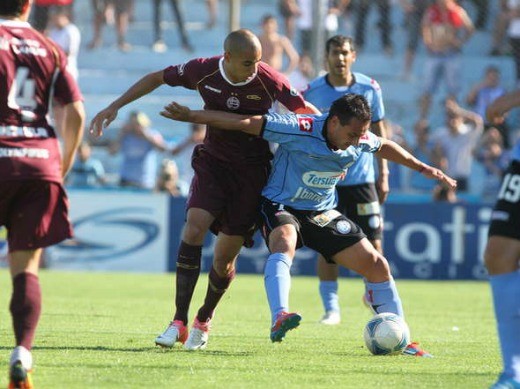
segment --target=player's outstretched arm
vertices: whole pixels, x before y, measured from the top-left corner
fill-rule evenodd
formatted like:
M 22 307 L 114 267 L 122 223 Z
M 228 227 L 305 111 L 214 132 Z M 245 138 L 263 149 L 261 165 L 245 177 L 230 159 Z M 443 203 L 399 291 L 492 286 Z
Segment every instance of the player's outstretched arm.
M 418 171 L 427 178 L 436 179 L 443 182 L 451 188 L 455 189 L 457 185 L 457 181 L 453 179 L 445 174 L 440 170 L 422 162 L 396 143 L 388 139 L 380 138 L 382 145 L 377 154 L 382 157 L 410 168 L 410 169 Z
M 157 72 L 149 73 L 134 84 L 125 92 L 107 107 L 99 112 L 91 121 L 89 129 L 90 133 L 96 136 L 103 136 L 103 131 L 117 116 L 119 109 L 143 96 L 148 94 L 163 84 L 164 84 L 163 73 L 162 70 Z
M 178 121 L 205 124 L 213 127 L 217 127 L 224 130 L 240 131 L 254 135 L 260 135 L 263 125 L 264 119 L 262 115 L 240 115 L 227 112 L 211 110 L 192 110 L 175 102 L 171 102 L 160 112 L 161 116 Z
M 487 107 L 486 114 L 488 121 L 494 123 L 498 123 L 504 121 L 503 115 L 512 108 L 516 106 L 520 106 L 520 89 L 514 91 L 501 96 L 495 100 Z
M 64 110 L 63 143 L 62 162 L 62 177 L 65 177 L 71 168 L 72 167 L 77 149 L 83 137 L 85 117 L 85 112 L 83 102 L 78 101 L 65 105 Z

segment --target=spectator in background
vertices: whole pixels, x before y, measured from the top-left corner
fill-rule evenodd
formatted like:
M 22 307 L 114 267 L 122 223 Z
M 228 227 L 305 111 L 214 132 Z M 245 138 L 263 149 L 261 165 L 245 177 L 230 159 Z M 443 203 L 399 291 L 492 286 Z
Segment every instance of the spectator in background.
M 208 15 L 209 19 L 207 25 L 207 29 L 211 29 L 215 26 L 217 22 L 218 10 L 218 0 L 206 0 L 206 6 L 208 11 Z
M 297 69 L 290 73 L 288 77 L 291 84 L 295 89 L 302 92 L 307 88 L 309 83 L 314 76 L 314 69 L 311 58 L 308 54 L 304 54 L 300 56 L 300 57 Z
M 495 17 L 494 26 L 492 32 L 492 47 L 490 51 L 489 55 L 493 56 L 497 56 L 502 55 L 507 51 L 506 46 L 505 40 L 506 34 L 509 24 L 511 18 L 511 14 L 509 8 L 509 0 L 500 0 L 500 6 L 499 11 Z
M 481 137 L 474 153 L 476 160 L 483 166 L 485 174 L 484 182 L 481 186 L 482 190 L 481 194 L 486 199 L 495 198 L 498 192 L 504 171 L 505 171 L 509 162 L 507 153 L 504 148 L 503 137 L 497 128 L 490 127 Z
M 310 54 L 311 50 L 314 18 L 313 13 L 315 12 L 313 0 L 298 0 L 298 6 L 300 10 L 297 22 L 297 25 L 300 32 L 300 39 L 301 47 L 300 54 Z M 326 32 L 326 36 L 325 39 L 328 39 L 336 34 L 338 29 L 338 16 L 340 13 L 340 9 L 336 6 L 336 2 L 332 0 L 329 0 L 329 4 L 327 14 L 325 17 L 324 24 Z
M 434 144 L 431 139 L 430 134 L 430 127 L 428 121 L 421 119 L 414 126 L 414 130 L 415 142 L 412 148 L 412 154 L 417 156 L 417 158 L 433 166 L 440 166 L 440 163 L 434 157 L 433 152 Z M 421 174 L 415 172 L 411 172 L 410 179 L 410 185 L 412 189 L 422 191 L 430 192 L 434 187 L 435 183 L 428 179 L 423 177 Z
M 461 51 L 463 46 L 473 33 L 474 27 L 466 11 L 453 0 L 436 0 L 434 4 L 428 7 L 422 22 L 422 37 L 428 53 L 425 64 L 423 93 L 420 99 L 420 119 L 428 119 L 432 96 L 439 86 L 442 77 L 444 77 L 449 96 L 456 99 L 460 90 L 460 81 Z
M 171 153 L 175 158 L 179 172 L 179 176 L 182 181 L 187 183 L 191 183 L 194 173 L 191 162 L 193 151 L 196 145 L 202 144 L 206 135 L 206 126 L 199 124 L 190 124 L 190 134 L 182 141 L 171 150 Z
M 152 47 L 155 52 L 166 52 L 167 47 L 163 39 L 163 29 L 161 23 L 161 14 L 162 16 L 161 8 L 162 0 L 153 0 L 154 30 L 155 37 L 153 46 Z M 182 48 L 188 52 L 193 52 L 193 48 L 189 41 L 184 22 L 184 16 L 178 0 L 168 0 L 170 4 L 176 21 L 176 25 L 181 39 Z
M 262 47 L 262 60 L 277 70 L 281 72 L 283 67 L 284 53 L 288 59 L 288 64 L 286 68 L 283 72 L 287 75 L 297 68 L 299 59 L 299 55 L 289 39 L 285 36 L 278 33 L 278 24 L 276 19 L 273 15 L 267 14 L 262 19 L 262 33 L 258 36 Z
M 173 160 L 164 159 L 161 166 L 157 180 L 156 187 L 157 192 L 165 192 L 169 193 L 172 197 L 184 197 L 188 195 L 189 184 L 179 179 L 179 173 L 177 165 Z
M 442 183 L 437 183 L 434 187 L 432 191 L 433 196 L 432 197 L 434 201 L 439 202 L 455 203 L 459 201 L 458 200 L 456 190 Z
M 509 10 L 509 16 L 510 16 L 507 34 L 511 48 L 515 65 L 516 77 L 516 88 L 520 87 L 520 0 L 508 0 Z
M 469 188 L 469 180 L 473 158 L 473 151 L 483 131 L 483 120 L 480 116 L 473 112 L 462 109 L 455 100 L 447 98 L 445 104 L 446 126 L 436 130 L 434 139 L 435 147 L 435 151 L 438 155 L 440 159 L 440 168 L 448 172 L 450 176 L 457 180 L 457 190 L 461 192 L 466 192 Z
M 104 168 L 101 161 L 91 157 L 92 152 L 90 143 L 88 141 L 84 141 L 79 145 L 77 158 L 67 178 L 66 184 L 69 186 L 80 187 L 95 187 L 104 185 L 106 181 Z
M 297 0 L 280 0 L 278 5 L 280 14 L 284 18 L 285 32 L 286 35 L 290 41 L 294 41 L 295 36 L 296 24 L 297 17 L 299 17 L 301 12 L 297 2 Z
M 498 68 L 494 66 L 488 66 L 485 71 L 483 80 L 472 87 L 466 99 L 468 105 L 472 107 L 473 110 L 483 118 L 486 118 L 486 110 L 489 104 L 499 97 L 506 93 L 506 89 L 500 85 L 500 72 Z M 499 130 L 502 135 L 504 145 L 507 149 L 509 146 L 509 130 L 505 122 L 494 126 L 491 124 L 486 122 L 485 128 L 492 126 Z
M 68 13 L 70 18 L 72 15 L 73 0 L 34 0 L 33 9 L 31 17 L 31 23 L 34 28 L 40 32 L 44 32 L 48 26 L 49 16 L 52 9 L 57 9 L 62 10 Z
M 107 14 L 111 7 L 113 7 L 115 12 L 115 21 L 117 37 L 117 44 L 119 49 L 124 52 L 132 49 L 131 45 L 127 43 L 126 36 L 129 20 L 129 15 L 131 4 L 130 0 L 92 0 L 92 3 L 94 12 L 93 25 L 94 35 L 92 40 L 87 47 L 90 49 L 94 49 L 100 47 L 102 43 L 102 30 L 107 20 Z
M 385 126 L 386 130 L 386 138 L 392 140 L 404 149 L 410 152 L 410 148 L 407 142 L 405 137 L 403 128 L 398 124 L 391 121 L 387 119 L 384 119 Z M 389 172 L 388 177 L 388 184 L 390 190 L 402 190 L 404 185 L 403 184 L 403 173 L 400 165 L 392 161 L 388 161 L 388 168 Z
M 390 0 L 357 0 L 357 16 L 355 26 L 355 41 L 358 51 L 362 51 L 365 44 L 365 39 L 367 23 L 367 18 L 371 5 L 376 4 L 379 11 L 379 18 L 377 25 L 380 31 L 380 37 L 384 52 L 388 55 L 393 54 L 393 46 L 391 38 L 392 31 L 391 12 L 391 7 Z
M 69 11 L 64 8 L 57 8 L 52 11 L 50 22 L 50 25 L 47 31 L 48 37 L 58 44 L 63 50 L 67 56 L 67 69 L 73 77 L 77 80 L 78 76 L 77 58 L 79 53 L 81 38 L 81 34 L 77 26 L 70 21 Z
M 157 131 L 150 128 L 151 122 L 147 115 L 141 112 L 135 111 L 129 114 L 129 118 L 120 131 L 118 139 L 114 146 L 113 152 L 121 152 L 123 158 L 120 170 L 120 186 L 154 190 L 156 184 L 156 180 L 158 169 L 158 159 L 157 150 L 164 152 L 168 149 L 162 135 Z
M 405 81 L 411 81 L 413 78 L 413 65 L 421 34 L 421 22 L 425 12 L 429 5 L 431 4 L 432 0 L 400 0 L 400 2 L 404 15 L 403 14 L 404 21 L 408 34 L 407 47 L 406 47 L 403 72 L 400 78 Z

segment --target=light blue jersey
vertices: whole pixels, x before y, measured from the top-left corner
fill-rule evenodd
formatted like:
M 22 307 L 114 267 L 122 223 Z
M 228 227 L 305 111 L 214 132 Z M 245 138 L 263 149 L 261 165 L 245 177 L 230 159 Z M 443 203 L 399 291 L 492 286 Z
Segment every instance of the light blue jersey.
M 354 93 L 364 96 L 368 102 L 372 112 L 372 122 L 378 122 L 384 119 L 385 113 L 381 89 L 378 83 L 369 77 L 361 73 L 353 72 L 354 81 L 350 86 L 344 87 L 335 87 L 330 84 L 327 79 L 327 75 L 318 78 L 314 80 L 309 84 L 309 88 L 304 93 L 304 98 L 315 106 L 323 113 L 327 113 L 335 100 L 348 93 Z M 338 183 L 338 185 L 356 185 L 375 182 L 375 175 L 374 158 L 372 154 L 368 153 L 364 153 L 350 169 L 344 180 Z
M 518 140 L 512 150 L 511 159 L 516 161 L 520 161 L 520 140 Z
M 264 139 L 280 144 L 274 156 L 273 168 L 267 184 L 261 194 L 268 199 L 299 210 L 326 210 L 334 208 L 337 202 L 335 188 L 339 181 L 343 179 L 347 171 L 361 156 L 378 151 L 381 146 L 380 138 L 369 132 L 361 138 L 358 146 L 351 146 L 345 150 L 331 150 L 322 132 L 329 115 L 298 115 L 294 114 L 282 115 L 272 113 L 264 116 L 265 122 L 262 135 Z

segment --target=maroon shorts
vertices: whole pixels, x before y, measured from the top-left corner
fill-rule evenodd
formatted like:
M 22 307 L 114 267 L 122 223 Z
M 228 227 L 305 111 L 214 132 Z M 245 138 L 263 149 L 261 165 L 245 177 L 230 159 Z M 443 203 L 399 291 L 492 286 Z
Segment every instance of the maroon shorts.
M 47 181 L 27 180 L 25 181 L 4 181 L 0 183 L 0 225 L 7 227 L 7 241 L 10 252 L 22 250 L 32 250 L 49 246 L 60 242 L 72 236 L 72 227 L 68 218 L 68 198 L 61 184 Z
M 216 234 L 220 231 L 228 235 L 242 235 L 249 241 L 256 228 L 259 216 L 258 210 L 261 196 L 261 192 L 267 181 L 270 169 L 270 164 L 238 166 L 232 166 L 211 156 L 201 147 L 197 147 L 194 151 L 192 159 L 192 165 L 195 173 L 193 178 L 187 203 L 187 208 L 202 208 L 217 218 L 211 228 L 212 232 Z

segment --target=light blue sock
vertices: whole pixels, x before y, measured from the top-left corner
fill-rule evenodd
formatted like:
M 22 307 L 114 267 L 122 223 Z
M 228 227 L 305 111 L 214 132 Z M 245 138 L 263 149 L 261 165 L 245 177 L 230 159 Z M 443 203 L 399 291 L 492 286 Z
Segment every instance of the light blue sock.
M 326 312 L 333 311 L 340 312 L 339 302 L 338 297 L 338 281 L 319 281 L 319 288 L 320 294 L 325 311 Z
M 398 315 L 404 318 L 404 315 L 401 300 L 398 293 L 394 280 L 392 279 L 386 282 L 376 283 L 366 282 L 367 294 L 370 302 L 373 308 L 377 313 L 390 312 Z
M 272 322 L 274 323 L 278 314 L 283 311 L 288 311 L 289 305 L 289 294 L 291 283 L 290 269 L 292 261 L 288 256 L 282 253 L 273 253 L 268 257 L 264 271 L 264 283 L 267 296 L 272 316 Z
M 499 338 L 504 366 L 503 377 L 510 378 L 520 382 L 520 271 L 515 271 L 511 273 L 489 276 L 492 291 Z

